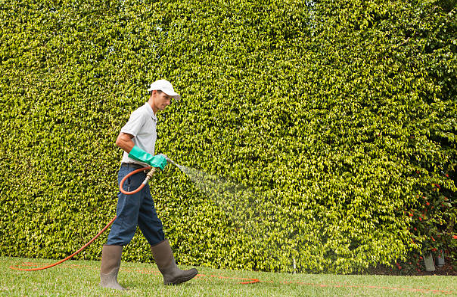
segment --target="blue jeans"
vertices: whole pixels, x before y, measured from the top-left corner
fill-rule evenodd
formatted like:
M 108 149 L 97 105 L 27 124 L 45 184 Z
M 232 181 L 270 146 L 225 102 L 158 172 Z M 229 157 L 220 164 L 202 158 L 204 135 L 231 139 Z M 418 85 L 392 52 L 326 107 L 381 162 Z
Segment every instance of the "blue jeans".
M 150 245 L 155 245 L 165 240 L 162 222 L 158 217 L 150 191 L 149 185 L 147 183 L 140 192 L 132 195 L 126 195 L 120 192 L 118 196 L 117 211 L 116 209 L 117 216 L 116 220 L 112 224 L 110 232 L 108 236 L 107 245 L 115 245 L 126 246 L 132 239 L 138 226 L 146 238 Z M 140 172 L 128 178 L 123 185 L 123 189 L 127 191 L 132 191 L 138 188 L 142 183 L 146 177 L 146 173 Z M 139 168 L 137 165 L 128 165 L 122 164 L 118 174 L 118 184 L 127 175 L 131 172 Z

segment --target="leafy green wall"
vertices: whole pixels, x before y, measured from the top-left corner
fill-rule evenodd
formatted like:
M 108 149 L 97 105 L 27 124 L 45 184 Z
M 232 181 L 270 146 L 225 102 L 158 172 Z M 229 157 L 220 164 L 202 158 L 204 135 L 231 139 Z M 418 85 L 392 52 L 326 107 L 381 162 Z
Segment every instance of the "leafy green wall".
M 156 206 L 180 264 L 273 271 L 292 271 L 294 260 L 297 271 L 349 273 L 443 249 L 456 258 L 455 242 L 451 241 L 455 219 L 456 113 L 456 31 L 455 10 L 443 9 L 434 1 L 191 1 L 52 1 L 4 0 L 0 2 L 0 56 L 1 62 L 0 95 L 0 255 L 55 258 L 65 257 L 83 245 L 115 215 L 117 187 L 116 175 L 122 153 L 113 142 L 131 112 L 147 100 L 146 88 L 154 79 L 169 79 L 184 99 L 159 115 L 157 152 L 165 153 L 180 164 L 241 184 L 255 195 L 255 201 L 243 201 L 233 213 L 199 189 L 187 176 L 172 166 L 152 181 Z M 124 252 L 124 261 L 151 261 L 146 239 L 137 235 Z M 99 259 L 104 238 L 77 257 L 87 259 Z M 239 228 L 244 206 L 252 217 L 248 229 Z

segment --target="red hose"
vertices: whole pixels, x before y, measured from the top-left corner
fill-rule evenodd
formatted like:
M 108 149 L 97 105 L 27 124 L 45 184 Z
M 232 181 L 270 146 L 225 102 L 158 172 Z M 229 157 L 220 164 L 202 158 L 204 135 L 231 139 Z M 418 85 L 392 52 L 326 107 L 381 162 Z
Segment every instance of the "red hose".
M 92 243 L 115 221 L 116 217 L 116 215 L 98 234 L 82 247 L 74 253 L 64 259 L 61 260 L 55 263 L 42 267 L 25 269 L 16 267 L 17 266 L 10 266 L 11 270 L 12 269 L 23 271 L 35 271 L 42 270 L 53 267 L 62 263 L 70 259 L 79 253 Z
M 11 270 L 12 269 L 23 271 L 35 271 L 42 270 L 53 267 L 62 263 L 72 258 L 83 250 L 95 241 L 103 232 L 107 230 L 110 225 L 114 222 L 117 216 L 115 216 L 98 234 L 87 243 L 74 253 L 64 259 L 52 264 L 43 267 L 23 269 L 24 268 L 19 268 L 15 266 L 10 266 Z M 147 170 L 151 169 L 151 167 L 145 167 L 136 170 L 130 173 L 121 180 L 119 188 L 122 193 L 129 195 L 134 194 L 140 191 L 144 187 L 147 182 L 147 180 L 140 185 L 136 190 L 130 192 L 124 191 L 122 186 L 127 178 L 137 173 Z
M 126 191 L 123 189 L 123 185 L 126 180 L 126 179 L 135 174 L 143 171 L 151 169 L 153 167 L 148 166 L 148 167 L 141 168 L 131 172 L 122 179 L 119 185 L 119 189 L 123 194 L 130 195 L 137 193 L 144 187 L 146 183 L 142 183 L 136 190 L 130 192 Z

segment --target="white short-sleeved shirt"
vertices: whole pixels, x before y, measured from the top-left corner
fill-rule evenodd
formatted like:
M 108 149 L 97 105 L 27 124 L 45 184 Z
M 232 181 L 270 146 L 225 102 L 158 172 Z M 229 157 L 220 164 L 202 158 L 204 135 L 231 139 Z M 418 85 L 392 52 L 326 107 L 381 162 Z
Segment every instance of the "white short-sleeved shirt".
M 124 133 L 130 134 L 134 136 L 132 139 L 135 145 L 146 152 L 150 154 L 154 155 L 155 145 L 157 138 L 156 126 L 157 122 L 157 118 L 154 113 L 150 105 L 147 103 L 133 112 L 132 113 L 127 123 L 122 127 L 121 132 Z M 128 157 L 128 153 L 124 151 L 122 159 L 122 163 L 135 163 L 147 166 L 149 165 L 135 160 Z

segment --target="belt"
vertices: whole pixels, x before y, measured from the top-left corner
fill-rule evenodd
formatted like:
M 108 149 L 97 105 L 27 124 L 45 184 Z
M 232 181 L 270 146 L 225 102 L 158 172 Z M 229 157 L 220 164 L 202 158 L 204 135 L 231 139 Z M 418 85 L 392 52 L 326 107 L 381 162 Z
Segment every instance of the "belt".
M 138 168 L 143 168 L 148 167 L 140 164 L 134 163 L 130 163 L 122 162 L 121 165 L 121 167 L 128 167 L 135 168 L 140 169 Z

